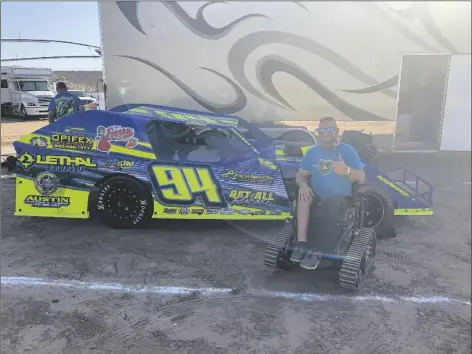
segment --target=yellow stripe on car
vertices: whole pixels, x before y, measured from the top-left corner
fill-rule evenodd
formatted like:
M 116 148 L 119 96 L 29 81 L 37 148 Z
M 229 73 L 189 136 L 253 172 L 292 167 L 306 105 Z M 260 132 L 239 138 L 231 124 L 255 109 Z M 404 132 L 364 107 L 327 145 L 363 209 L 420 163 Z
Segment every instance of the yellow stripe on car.
M 394 215 L 399 216 L 426 216 L 433 215 L 434 213 L 432 209 L 428 208 L 400 208 L 394 210 Z

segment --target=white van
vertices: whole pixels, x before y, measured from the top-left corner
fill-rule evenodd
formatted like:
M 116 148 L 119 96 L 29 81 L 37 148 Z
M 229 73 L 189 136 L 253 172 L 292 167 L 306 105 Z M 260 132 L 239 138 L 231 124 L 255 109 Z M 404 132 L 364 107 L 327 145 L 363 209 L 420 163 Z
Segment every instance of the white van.
M 1 67 L 1 110 L 2 116 L 7 115 L 17 116 L 23 119 L 31 117 L 47 117 L 49 104 L 55 93 L 50 81 L 53 75 L 52 69 L 42 68 L 8 67 Z

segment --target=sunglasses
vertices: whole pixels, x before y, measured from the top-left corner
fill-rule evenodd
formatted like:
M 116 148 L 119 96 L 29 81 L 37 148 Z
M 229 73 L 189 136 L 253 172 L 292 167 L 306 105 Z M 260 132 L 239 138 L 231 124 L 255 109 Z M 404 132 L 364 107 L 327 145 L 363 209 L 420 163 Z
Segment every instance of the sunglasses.
M 317 131 L 319 134 L 330 133 L 334 133 L 336 130 L 337 129 L 333 127 L 329 127 L 327 128 L 318 128 Z

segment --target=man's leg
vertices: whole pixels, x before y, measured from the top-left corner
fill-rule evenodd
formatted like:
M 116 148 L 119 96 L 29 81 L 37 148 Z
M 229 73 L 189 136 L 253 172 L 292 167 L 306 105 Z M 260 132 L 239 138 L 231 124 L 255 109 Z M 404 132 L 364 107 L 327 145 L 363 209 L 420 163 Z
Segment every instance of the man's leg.
M 313 198 L 311 197 L 307 200 L 301 199 L 299 195 L 297 205 L 297 242 L 291 256 L 291 261 L 295 262 L 299 262 L 305 257 L 309 250 L 307 242 L 307 235 L 311 204 L 312 204 Z

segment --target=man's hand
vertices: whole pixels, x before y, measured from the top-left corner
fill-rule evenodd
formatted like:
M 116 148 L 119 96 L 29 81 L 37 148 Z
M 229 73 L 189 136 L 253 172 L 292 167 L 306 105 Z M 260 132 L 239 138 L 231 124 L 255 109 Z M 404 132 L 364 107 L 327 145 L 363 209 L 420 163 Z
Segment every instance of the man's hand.
M 335 173 L 341 175 L 346 175 L 348 171 L 348 167 L 344 162 L 341 155 L 339 155 L 338 160 L 333 162 L 332 167 Z
M 314 195 L 314 194 L 312 190 L 308 185 L 307 183 L 302 183 L 299 189 L 299 192 L 298 192 L 300 200 L 309 202 L 312 198 Z

